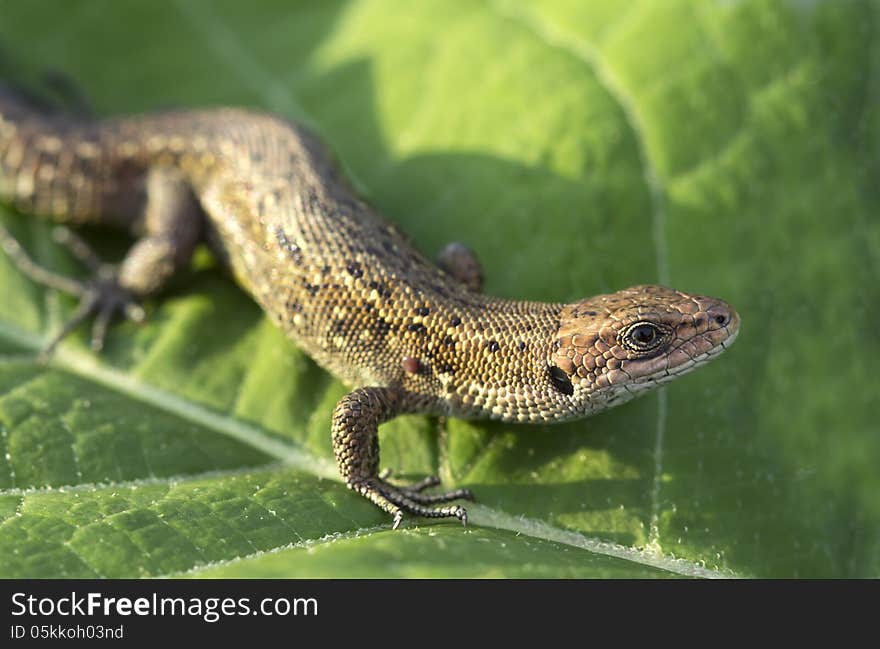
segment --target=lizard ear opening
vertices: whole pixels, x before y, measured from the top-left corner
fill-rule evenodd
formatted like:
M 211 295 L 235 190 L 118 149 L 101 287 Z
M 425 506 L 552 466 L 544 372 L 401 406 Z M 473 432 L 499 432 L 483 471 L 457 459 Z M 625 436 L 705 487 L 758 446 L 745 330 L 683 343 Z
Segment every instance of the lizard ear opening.
M 566 395 L 571 396 L 574 391 L 573 385 L 570 378 L 563 370 L 556 366 L 549 366 L 548 371 L 549 377 L 551 382 L 557 390 Z

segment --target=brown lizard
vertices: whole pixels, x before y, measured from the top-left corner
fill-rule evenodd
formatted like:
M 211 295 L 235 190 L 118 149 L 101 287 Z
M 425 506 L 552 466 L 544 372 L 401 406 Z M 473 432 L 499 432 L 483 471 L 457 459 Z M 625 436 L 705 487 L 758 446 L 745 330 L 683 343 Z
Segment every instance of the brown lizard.
M 464 507 L 449 502 L 473 497 L 467 488 L 437 494 L 425 490 L 440 483 L 434 476 L 405 487 L 379 473 L 378 425 L 402 413 L 418 413 L 519 422 L 558 422 L 590 415 L 669 382 L 721 353 L 737 336 L 740 320 L 735 310 L 720 300 L 649 284 L 566 304 L 513 301 L 480 294 L 481 268 L 472 253 L 460 244 L 449 245 L 435 266 L 351 190 L 318 140 L 302 127 L 272 115 L 236 109 L 176 111 L 99 121 L 45 114 L 8 89 L 0 89 L 0 198 L 22 211 L 72 224 L 101 223 L 127 229 L 138 239 L 118 266 L 105 265 L 70 230 L 61 230 L 61 239 L 92 271 L 86 281 L 62 277 L 37 266 L 4 228 L 0 243 L 22 271 L 37 282 L 79 297 L 79 308 L 49 345 L 49 350 L 86 318 L 94 316 L 92 344 L 99 351 L 112 316 L 143 319 L 142 300 L 159 292 L 173 274 L 187 265 L 196 243 L 204 239 L 231 268 L 239 283 L 288 336 L 330 372 L 355 388 L 337 404 L 332 417 L 332 441 L 338 468 L 347 485 L 391 515 L 396 528 L 405 512 L 428 517 L 467 517 Z

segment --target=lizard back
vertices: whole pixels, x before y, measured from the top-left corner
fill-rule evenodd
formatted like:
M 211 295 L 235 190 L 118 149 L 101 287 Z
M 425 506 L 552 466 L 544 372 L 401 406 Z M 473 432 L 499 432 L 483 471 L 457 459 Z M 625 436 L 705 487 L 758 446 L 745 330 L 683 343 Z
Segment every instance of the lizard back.
M 379 216 L 354 193 L 321 143 L 303 128 L 271 115 L 237 109 L 178 111 L 87 123 L 36 114 L 8 102 L 0 106 L 0 132 L 4 133 L 0 193 L 22 210 L 76 223 L 104 223 L 139 232 L 145 199 L 145 171 L 158 167 L 179 170 L 191 185 L 206 216 L 208 238 L 263 309 L 315 360 L 351 385 L 394 385 L 423 397 L 421 405 L 435 412 L 532 420 L 551 418 L 559 395 L 545 379 L 548 345 L 563 305 L 496 299 L 471 291 L 425 258 L 394 225 Z

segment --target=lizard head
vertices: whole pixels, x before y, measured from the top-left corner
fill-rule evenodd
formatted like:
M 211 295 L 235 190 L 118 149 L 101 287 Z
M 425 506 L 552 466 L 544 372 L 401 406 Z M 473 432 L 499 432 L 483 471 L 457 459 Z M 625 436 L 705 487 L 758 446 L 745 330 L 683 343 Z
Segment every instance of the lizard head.
M 600 295 L 565 306 L 561 314 L 559 328 L 549 354 L 549 378 L 556 389 L 571 396 L 581 414 L 625 402 L 637 394 L 668 382 L 715 357 L 731 345 L 739 330 L 740 318 L 736 311 L 725 302 L 711 297 L 689 294 L 659 286 L 645 285 L 632 287 L 612 294 Z

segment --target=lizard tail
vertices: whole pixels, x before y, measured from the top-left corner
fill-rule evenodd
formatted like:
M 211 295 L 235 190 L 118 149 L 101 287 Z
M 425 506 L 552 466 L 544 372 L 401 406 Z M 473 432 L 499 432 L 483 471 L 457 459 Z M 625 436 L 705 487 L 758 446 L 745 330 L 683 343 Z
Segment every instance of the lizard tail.
M 37 140 L 43 141 L 40 149 L 52 148 L 53 133 L 52 120 L 29 93 L 10 83 L 0 80 L 0 200 L 14 205 L 23 211 L 32 211 L 40 182 L 47 172 L 38 175 L 42 154 L 37 147 Z
M 0 79 L 0 201 L 15 206 L 19 211 L 50 217 L 53 221 L 78 223 L 95 221 L 107 202 L 108 184 L 105 179 L 107 164 L 106 156 L 99 144 L 99 133 L 96 122 L 82 120 L 58 110 L 52 104 L 27 90 Z

